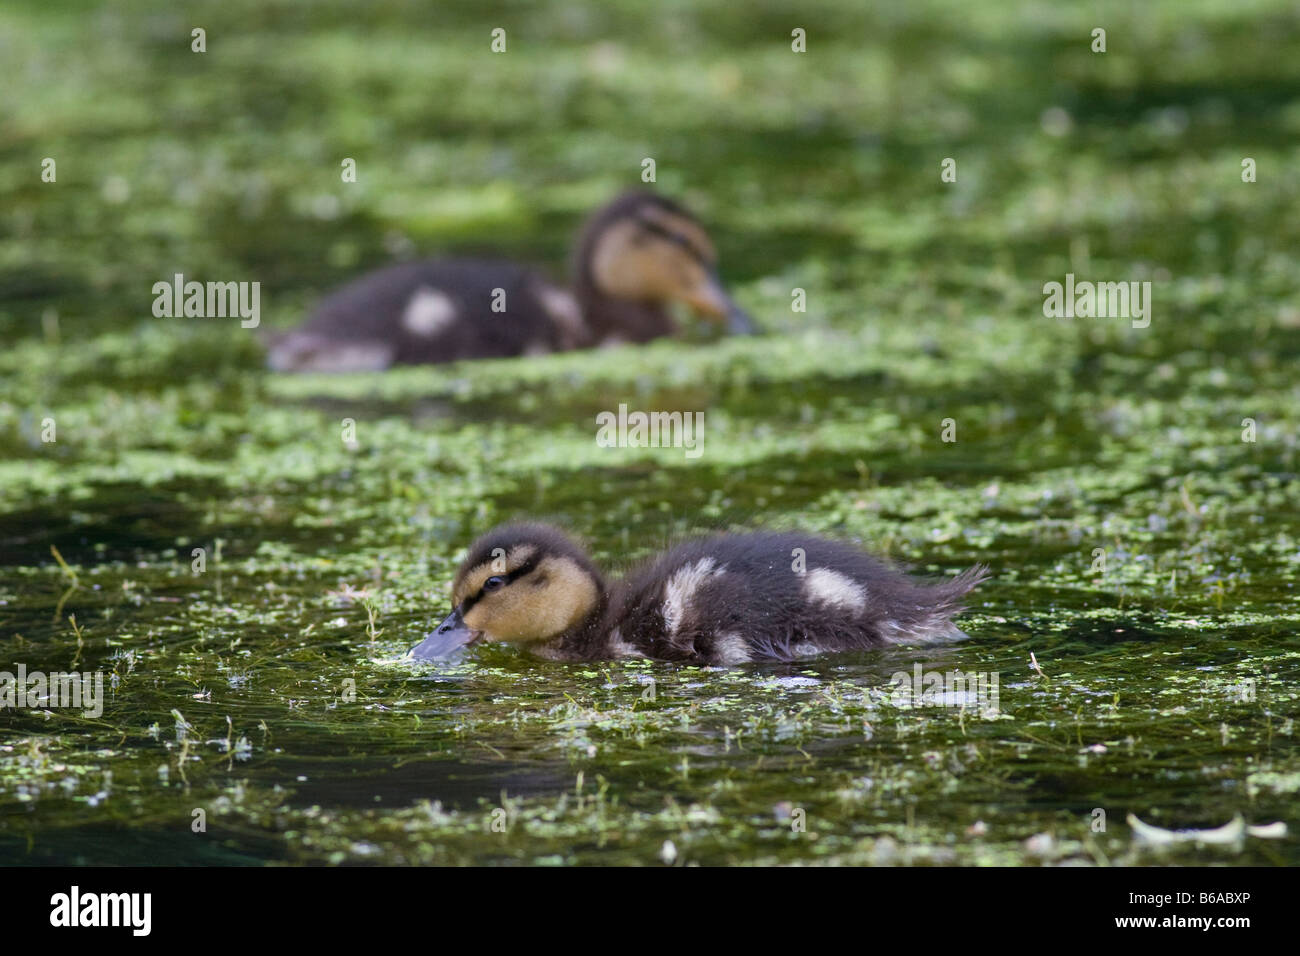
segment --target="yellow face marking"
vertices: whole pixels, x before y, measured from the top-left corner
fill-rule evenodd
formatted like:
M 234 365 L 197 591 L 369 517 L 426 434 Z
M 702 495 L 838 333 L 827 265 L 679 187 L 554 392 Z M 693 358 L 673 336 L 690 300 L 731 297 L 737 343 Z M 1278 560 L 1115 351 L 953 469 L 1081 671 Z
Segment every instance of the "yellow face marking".
M 477 594 L 489 577 L 507 575 L 519 569 L 536 554 L 537 548 L 533 545 L 522 545 L 506 550 L 503 554 L 495 555 L 485 562 L 463 572 L 457 580 L 453 589 L 453 604 L 458 606 L 467 598 Z
M 721 319 L 727 314 L 727 305 L 705 263 L 713 263 L 716 254 L 706 235 L 695 223 L 656 207 L 645 207 L 641 216 L 688 242 L 695 254 L 670 238 L 646 227 L 635 219 L 624 219 L 610 226 L 597 241 L 592 258 L 592 273 L 598 285 L 609 295 L 634 301 L 681 302 L 709 317 Z
M 495 591 L 484 593 L 465 615 L 465 622 L 471 629 L 482 632 L 488 641 L 523 642 L 541 640 L 561 635 L 580 623 L 595 607 L 599 597 L 598 583 L 569 557 L 544 557 L 532 572 Z M 489 565 L 480 565 L 472 574 Z M 482 576 L 483 581 L 492 574 L 488 573 Z M 476 589 L 465 593 L 477 594 Z
M 691 245 L 697 255 L 710 265 L 716 262 L 716 250 L 704 230 L 696 222 L 655 205 L 647 205 L 638 210 L 637 217 L 653 222 L 670 233 L 682 237 Z

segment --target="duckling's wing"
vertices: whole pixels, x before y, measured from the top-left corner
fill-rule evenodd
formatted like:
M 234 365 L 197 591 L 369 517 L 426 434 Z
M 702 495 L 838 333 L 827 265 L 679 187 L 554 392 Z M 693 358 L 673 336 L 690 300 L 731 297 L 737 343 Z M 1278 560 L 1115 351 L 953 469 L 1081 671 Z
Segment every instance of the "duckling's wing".
M 305 324 L 271 344 L 267 363 L 275 370 L 358 371 L 381 369 L 394 364 L 440 363 L 472 358 L 504 357 L 571 347 L 572 331 L 563 324 L 572 320 L 557 292 L 533 271 L 510 263 L 456 259 L 399 264 L 367 274 L 337 290 L 320 303 Z

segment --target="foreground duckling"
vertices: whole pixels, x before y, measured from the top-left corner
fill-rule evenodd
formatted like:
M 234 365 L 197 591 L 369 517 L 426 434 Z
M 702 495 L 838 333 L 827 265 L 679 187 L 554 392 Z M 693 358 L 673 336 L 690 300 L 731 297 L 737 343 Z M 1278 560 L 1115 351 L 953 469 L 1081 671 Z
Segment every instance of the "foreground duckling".
M 956 640 L 965 636 L 950 620 L 962 609 L 961 599 L 988 574 L 980 565 L 948 580 L 926 581 L 900 573 L 849 545 L 796 533 L 758 533 L 715 536 L 679 545 L 610 587 L 581 547 L 556 528 L 541 523 L 500 526 L 474 543 L 454 580 L 452 613 L 410 653 L 416 659 L 437 659 L 480 640 L 518 643 L 545 657 L 566 661 L 638 657 L 728 666 L 750 661 L 787 661 L 822 653 L 903 643 Z
M 379 370 L 395 364 L 441 363 L 464 359 L 541 354 L 623 342 L 642 343 L 677 331 L 667 306 L 681 302 L 703 317 L 726 325 L 732 333 L 753 333 L 754 325 L 723 289 L 716 271 L 716 251 L 700 224 L 679 205 L 651 194 L 629 192 L 597 212 L 584 227 L 574 257 L 572 292 L 559 289 L 533 270 L 507 262 L 460 260 L 422 261 L 391 266 L 363 276 L 326 298 L 303 325 L 271 342 L 267 363 L 276 371 L 341 371 Z

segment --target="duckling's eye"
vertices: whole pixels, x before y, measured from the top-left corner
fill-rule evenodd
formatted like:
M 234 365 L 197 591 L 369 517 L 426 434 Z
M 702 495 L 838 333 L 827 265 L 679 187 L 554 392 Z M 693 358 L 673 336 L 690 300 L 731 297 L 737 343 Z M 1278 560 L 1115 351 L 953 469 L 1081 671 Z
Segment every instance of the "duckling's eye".
M 484 581 L 482 588 L 483 592 L 491 592 L 497 590 L 506 584 L 506 578 L 499 576 L 493 576 Z

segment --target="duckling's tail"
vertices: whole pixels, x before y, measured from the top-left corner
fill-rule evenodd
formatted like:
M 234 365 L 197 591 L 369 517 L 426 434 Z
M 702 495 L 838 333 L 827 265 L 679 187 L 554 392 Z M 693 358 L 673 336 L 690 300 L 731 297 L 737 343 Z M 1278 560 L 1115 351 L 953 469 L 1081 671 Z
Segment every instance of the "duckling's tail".
M 908 644 L 958 641 L 968 636 L 951 620 L 965 609 L 964 598 L 971 590 L 988 577 L 988 567 L 977 565 L 950 579 L 905 579 L 905 585 L 879 604 L 877 627 L 884 642 L 894 644 Z
M 379 340 L 340 339 L 301 329 L 278 333 L 269 333 L 263 337 L 267 350 L 267 365 L 274 372 L 299 372 L 303 371 L 332 372 L 378 371 L 389 367 L 393 362 L 394 355 L 392 345 Z
M 938 587 L 950 590 L 953 594 L 953 599 L 958 601 L 977 586 L 991 576 L 990 568 L 986 564 L 978 563 L 948 581 L 939 583 Z
M 977 564 L 953 578 L 924 585 L 924 601 L 920 602 L 927 612 L 907 628 L 912 640 L 927 641 L 954 641 L 964 639 L 969 636 L 952 622 L 952 618 L 965 610 L 965 596 L 990 576 L 990 569 L 985 564 Z

